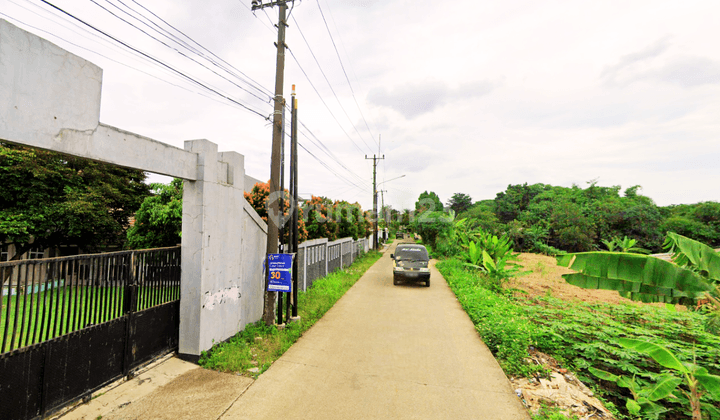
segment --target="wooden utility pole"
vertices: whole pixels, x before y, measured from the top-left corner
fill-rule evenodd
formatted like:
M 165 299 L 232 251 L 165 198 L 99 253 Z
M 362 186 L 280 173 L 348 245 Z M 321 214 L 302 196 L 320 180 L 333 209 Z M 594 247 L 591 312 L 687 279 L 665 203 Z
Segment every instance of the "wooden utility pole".
M 284 103 L 283 94 L 285 53 L 285 36 L 287 4 L 286 0 L 280 0 L 268 3 L 263 3 L 259 0 L 252 0 L 252 11 L 268 7 L 279 6 L 278 38 L 277 45 L 276 78 L 274 104 L 272 148 L 271 157 L 271 176 L 269 188 L 268 207 L 268 219 L 267 254 L 278 253 L 279 235 L 278 231 L 281 218 L 279 202 L 283 194 L 280 184 L 281 143 L 283 131 L 283 107 Z M 266 285 L 263 319 L 266 325 L 272 325 L 275 318 L 275 305 L 277 296 L 276 292 L 267 292 L 267 278 Z

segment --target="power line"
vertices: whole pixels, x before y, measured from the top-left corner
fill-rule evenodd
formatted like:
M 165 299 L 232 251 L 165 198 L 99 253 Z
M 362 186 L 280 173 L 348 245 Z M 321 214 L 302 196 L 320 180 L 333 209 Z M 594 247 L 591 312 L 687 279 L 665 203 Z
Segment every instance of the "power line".
M 58 39 L 66 43 L 82 49 L 97 55 L 115 63 L 139 72 L 175 87 L 179 88 L 191 93 L 199 95 L 223 105 L 231 105 L 227 103 L 222 102 L 215 98 L 197 91 L 192 90 L 182 85 L 176 84 L 152 74 L 107 56 L 91 49 L 67 40 L 51 32 L 26 23 L 16 18 L 10 16 L 4 13 L 0 12 L 1 15 L 11 20 L 19 23 L 25 26 L 36 30 Z M 169 73 L 173 76 L 177 77 L 175 74 Z
M 344 66 L 340 55 L 333 37 L 326 20 L 319 0 L 317 0 L 317 4 L 322 18 L 331 40 L 343 72 L 350 88 L 353 98 L 365 124 L 367 129 L 370 133 L 373 140 L 377 144 L 361 109 L 355 95 L 354 90 L 351 83 Z
M 355 177 L 359 182 L 367 182 L 354 172 L 345 166 L 324 144 L 318 137 L 303 124 L 305 123 L 299 122 L 303 127 L 309 134 L 309 135 L 301 131 L 301 134 L 307 138 L 317 147 L 326 154 L 337 164 L 344 169 L 351 175 Z
M 266 99 L 254 94 L 244 87 L 224 76 L 192 57 L 172 46 L 148 33 L 148 32 L 140 28 L 114 13 L 94 0 L 89 0 L 94 4 L 113 16 L 118 19 L 154 40 L 184 57 L 203 67 L 218 76 L 258 99 L 264 102 Z M 266 101 L 270 102 L 272 98 L 268 96 Z M 111 4 L 113 3 L 107 2 Z
M 372 150 L 364 140 L 362 135 L 357 128 L 348 114 L 341 102 L 333 87 L 321 66 L 317 58 L 295 18 L 293 16 L 293 20 L 301 36 L 309 50 L 320 71 L 339 105 L 345 115 L 357 134 L 368 149 L 372 151 Z
M 248 79 L 252 82 L 251 86 L 258 86 L 260 90 L 272 96 L 272 92 L 253 79 L 249 76 L 232 65 L 214 53 L 174 26 L 166 21 L 146 7 L 141 4 L 135 0 L 131 0 L 136 4 L 177 32 L 199 47 L 207 52 L 222 62 Z
M 268 117 L 244 104 L 226 95 L 221 93 L 217 90 L 189 76 L 156 58 L 124 42 L 101 30 L 79 18 L 55 5 L 46 0 L 39 0 L 42 2 L 98 32 L 131 50 L 159 64 L 186 79 L 242 107 L 248 111 L 253 113 L 267 120 Z
M 336 176 L 347 183 L 352 185 L 366 192 L 367 192 L 367 189 L 359 186 L 350 180 L 342 176 L 336 172 L 331 168 L 323 161 L 316 156 L 311 152 L 304 146 L 298 141 L 298 146 L 300 146 L 303 150 L 309 154 L 319 163 Z
M 364 153 L 362 149 L 358 145 L 349 135 L 342 126 L 321 95 L 299 62 L 290 48 L 286 48 L 290 53 L 292 58 L 293 58 L 308 82 L 309 82 L 311 86 L 322 102 L 327 109 L 330 114 L 346 136 L 352 143 L 357 149 L 360 153 Z
M 253 16 L 257 19 L 259 19 L 258 21 L 266 28 L 272 32 L 274 33 L 277 32 L 273 29 L 272 28 L 273 23 L 271 21 L 271 26 L 268 26 L 257 17 L 257 16 L 253 11 Z M 252 12 L 251 8 L 248 6 L 247 5 L 244 0 L 238 0 L 248 11 Z

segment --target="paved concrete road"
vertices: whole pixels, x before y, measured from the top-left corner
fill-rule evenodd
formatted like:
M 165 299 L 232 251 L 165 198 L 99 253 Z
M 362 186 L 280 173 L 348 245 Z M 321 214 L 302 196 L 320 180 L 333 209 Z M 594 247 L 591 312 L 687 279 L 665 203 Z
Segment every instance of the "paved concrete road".
M 432 266 L 430 289 L 417 285 L 392 286 L 392 247 L 332 309 L 245 392 L 223 415 L 222 419 L 474 419 L 525 419 L 529 418 L 496 361 L 478 336 L 472 324 L 439 272 Z

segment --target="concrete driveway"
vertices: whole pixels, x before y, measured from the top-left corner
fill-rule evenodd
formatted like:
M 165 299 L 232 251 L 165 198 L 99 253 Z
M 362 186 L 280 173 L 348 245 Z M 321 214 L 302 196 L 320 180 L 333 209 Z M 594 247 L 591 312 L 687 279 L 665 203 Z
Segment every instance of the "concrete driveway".
M 393 286 L 390 253 L 394 251 L 394 245 L 347 293 L 338 303 L 243 394 L 221 418 L 226 419 L 486 419 L 496 420 L 529 418 L 497 362 L 479 338 L 473 325 L 438 271 L 432 266 L 430 288 L 412 284 Z

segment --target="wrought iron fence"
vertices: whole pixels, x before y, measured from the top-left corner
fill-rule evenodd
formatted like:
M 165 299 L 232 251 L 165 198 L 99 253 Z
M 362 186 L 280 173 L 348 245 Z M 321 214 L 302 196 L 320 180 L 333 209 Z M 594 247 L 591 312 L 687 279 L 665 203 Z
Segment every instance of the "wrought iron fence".
M 180 298 L 180 247 L 166 248 L 53 258 L 0 262 L 0 354 L 49 340 L 87 327 L 116 319 L 131 311 L 138 311 Z

